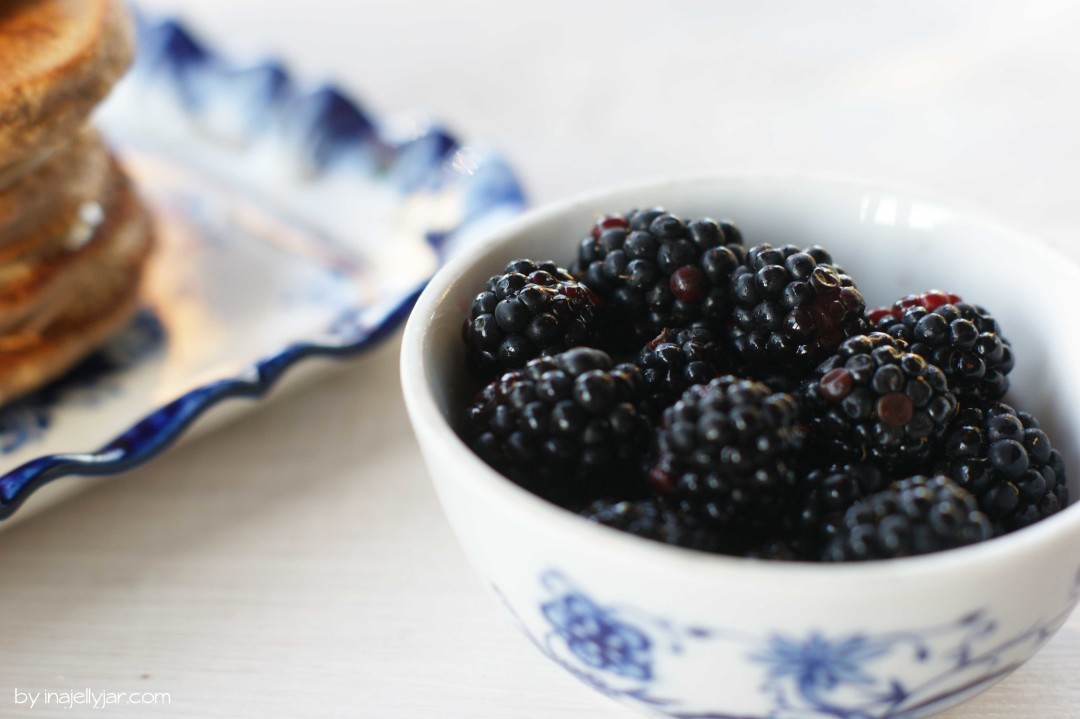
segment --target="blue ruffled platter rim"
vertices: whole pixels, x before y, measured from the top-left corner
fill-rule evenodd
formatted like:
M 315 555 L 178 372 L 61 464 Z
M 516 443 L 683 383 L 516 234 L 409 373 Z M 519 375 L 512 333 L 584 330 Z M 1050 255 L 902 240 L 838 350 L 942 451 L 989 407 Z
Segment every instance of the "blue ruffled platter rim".
M 402 183 L 439 182 L 423 175 L 454 176 L 463 191 L 464 214 L 460 223 L 445 232 L 429 232 L 425 238 L 443 263 L 444 249 L 468 230 L 495 216 L 518 214 L 525 206 L 524 192 L 512 169 L 497 155 L 489 152 L 473 155 L 477 162 L 461 168 L 451 167 L 451 157 L 466 149 L 447 129 L 433 124 L 403 141 L 397 141 L 339 87 L 328 83 L 311 90 L 298 89 L 288 71 L 279 63 L 270 60 L 256 65 L 234 65 L 176 18 L 151 19 L 137 14 L 139 52 L 133 72 L 151 72 L 156 81 L 171 83 L 171 90 L 186 98 L 196 74 L 209 68 L 230 73 L 254 72 L 267 79 L 274 93 L 287 92 L 319 108 L 315 121 L 322 141 L 311 144 L 309 162 L 318 167 L 327 164 L 335 147 L 364 144 L 384 161 L 407 156 L 412 170 Z M 51 481 L 68 476 L 97 476 L 117 474 L 142 465 L 176 442 L 199 417 L 227 398 L 261 399 L 290 368 L 307 358 L 355 355 L 371 348 L 395 331 L 408 315 L 427 280 L 422 281 L 384 313 L 376 324 L 367 326 L 360 322 L 345 322 L 321 339 L 293 342 L 255 362 L 239 374 L 196 387 L 144 416 L 94 452 L 48 454 L 32 459 L 0 476 L 0 520 L 7 519 L 37 490 Z M 416 156 L 426 165 L 418 174 Z

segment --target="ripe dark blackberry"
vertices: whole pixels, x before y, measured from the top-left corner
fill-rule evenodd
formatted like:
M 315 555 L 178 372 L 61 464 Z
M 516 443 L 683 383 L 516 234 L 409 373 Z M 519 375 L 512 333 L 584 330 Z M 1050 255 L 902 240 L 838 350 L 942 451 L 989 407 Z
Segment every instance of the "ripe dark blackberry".
M 1033 416 L 1002 403 L 989 403 L 983 405 L 963 408 L 951 425 L 945 441 L 945 458 L 940 470 L 974 495 L 980 507 L 990 518 L 997 534 L 1006 533 L 1029 525 L 1055 513 L 1067 505 L 1069 500 L 1063 459 L 1059 452 L 1053 449 L 1047 436 Z
M 675 402 L 688 387 L 697 384 L 703 384 L 730 370 L 725 349 L 716 335 L 704 327 L 665 329 L 642 349 L 638 359 L 646 389 L 646 408 L 652 417 L 658 419 L 663 410 Z
M 884 489 L 888 482 L 880 470 L 870 465 L 862 464 L 835 464 L 810 471 L 800 483 L 800 505 L 794 523 L 793 536 L 791 542 L 800 556 L 807 559 L 816 559 L 833 538 L 837 536 L 842 526 L 845 513 L 856 503 Z
M 768 530 L 777 520 L 777 515 L 788 508 L 796 480 L 796 466 L 803 448 L 804 433 L 794 397 L 785 393 L 776 393 L 762 383 L 726 375 L 707 384 L 691 386 L 674 405 L 665 410 L 658 434 L 658 457 L 650 473 L 650 480 L 655 490 L 679 502 L 687 509 L 708 517 L 726 532 L 754 534 Z
M 898 308 L 907 298 L 891 309 L 874 311 L 870 316 L 875 322 L 876 329 L 905 340 L 911 350 L 941 368 L 945 373 L 951 387 L 962 401 L 994 401 L 1004 396 L 1009 386 L 1007 375 L 1014 367 L 1014 359 L 1009 341 L 1002 335 L 998 324 L 990 314 L 981 307 L 960 302 L 956 296 L 932 291 L 916 298 L 930 296 L 933 301 Z M 954 301 L 936 305 L 941 296 Z
M 726 545 L 722 535 L 693 515 L 676 509 L 656 496 L 630 501 L 596 500 L 580 513 L 583 517 L 600 524 L 622 530 L 641 537 L 665 543 L 708 552 L 723 552 Z
M 847 510 L 837 534 L 821 556 L 824 561 L 850 561 L 894 558 L 925 554 L 964 546 L 988 539 L 992 536 L 990 522 L 984 513 L 980 511 L 974 497 L 948 478 L 940 475 L 935 477 L 916 476 L 901 480 L 857 503 Z
M 529 360 L 538 356 L 553 354 L 579 345 L 588 344 L 594 339 L 598 321 L 600 300 L 588 287 L 578 282 L 566 271 L 552 263 L 523 259 L 508 263 L 503 274 L 491 277 L 472 303 L 463 330 L 470 368 L 481 378 L 492 378 L 509 370 L 521 368 Z
M 729 277 L 743 258 L 742 238 L 736 227 L 729 222 L 706 219 L 687 221 L 658 208 L 632 211 L 626 215 L 608 215 L 599 219 L 588 236 L 580 242 L 577 259 L 570 271 L 603 298 L 612 341 L 617 345 L 639 347 L 668 327 L 686 327 L 702 319 L 718 326 L 729 314 Z
M 906 343 L 882 332 L 851 337 L 842 343 L 835 354 L 818 366 L 803 385 L 802 394 L 809 422 L 815 438 L 833 455 L 846 461 L 869 462 L 895 476 L 917 470 L 928 461 L 944 435 L 948 422 L 955 414 L 958 404 L 942 370 L 916 354 L 907 351 Z
M 529 489 L 560 504 L 581 504 L 615 488 L 621 496 L 631 495 L 635 479 L 641 480 L 640 462 L 650 431 L 649 422 L 636 406 L 642 391 L 640 371 L 634 364 L 614 365 L 608 354 L 592 348 L 574 348 L 563 353 L 530 361 L 523 370 L 509 372 L 485 387 L 465 412 L 460 432 L 471 448 L 492 467 Z
M 796 378 L 830 355 L 843 340 L 865 330 L 865 302 L 853 282 L 821 247 L 813 247 L 804 251 L 791 245 L 779 247 L 764 244 L 750 248 L 743 263 L 732 275 L 733 310 L 732 319 L 732 343 L 739 365 L 756 377 L 763 378 L 771 373 Z

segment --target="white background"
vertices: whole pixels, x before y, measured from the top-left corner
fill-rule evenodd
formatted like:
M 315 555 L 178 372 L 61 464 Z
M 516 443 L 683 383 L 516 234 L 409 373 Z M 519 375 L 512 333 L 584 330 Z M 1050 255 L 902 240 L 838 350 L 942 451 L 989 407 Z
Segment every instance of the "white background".
M 258 414 L 0 534 L 0 716 L 352 717 L 397 718 L 632 717 L 548 664 L 515 631 L 469 570 L 439 512 L 400 403 L 396 337 L 370 356 L 344 364 L 313 388 L 273 400 Z M 985 206 L 1011 224 L 1071 249 L 1080 214 L 1075 198 L 1080 150 L 1080 55 L 1076 40 L 1080 11 L 1065 3 L 911 2 L 513 2 L 426 0 L 147 0 L 143 6 L 176 8 L 237 59 L 277 54 L 310 80 L 333 78 L 354 92 L 374 115 L 421 109 L 447 122 L 461 137 L 494 144 L 517 166 L 535 205 L 602 185 L 662 175 L 743 168 L 794 168 L 898 180 Z M 955 719 L 1064 719 L 1080 712 L 1080 619 L 1074 619 L 1036 658 L 1002 684 L 945 716 Z M 107 710 L 21 709 L 12 702 L 14 688 L 170 692 L 171 705 Z

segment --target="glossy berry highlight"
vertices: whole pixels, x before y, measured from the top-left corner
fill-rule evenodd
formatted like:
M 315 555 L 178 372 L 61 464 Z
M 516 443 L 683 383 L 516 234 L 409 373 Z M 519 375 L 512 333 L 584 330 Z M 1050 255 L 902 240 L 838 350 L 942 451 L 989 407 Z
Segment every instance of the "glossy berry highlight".
M 468 318 L 463 326 L 463 338 L 468 350 L 468 365 L 479 378 L 491 378 L 509 370 L 518 369 L 535 357 L 557 353 L 572 347 L 594 343 L 598 327 L 600 300 L 588 287 L 578 282 L 566 271 L 553 263 L 523 259 L 509 263 L 502 274 L 491 277 L 471 304 Z

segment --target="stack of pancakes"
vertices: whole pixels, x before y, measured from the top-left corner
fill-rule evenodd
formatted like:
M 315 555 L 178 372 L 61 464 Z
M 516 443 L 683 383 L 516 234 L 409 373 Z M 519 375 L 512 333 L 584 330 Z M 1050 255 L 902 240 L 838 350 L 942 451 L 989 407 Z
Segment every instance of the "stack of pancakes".
M 0 403 L 35 388 L 62 374 L 126 323 L 135 308 L 142 271 L 153 243 L 149 218 L 125 175 L 87 119 L 128 67 L 133 55 L 133 27 L 120 0 L 0 0 Z

